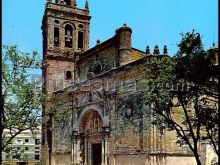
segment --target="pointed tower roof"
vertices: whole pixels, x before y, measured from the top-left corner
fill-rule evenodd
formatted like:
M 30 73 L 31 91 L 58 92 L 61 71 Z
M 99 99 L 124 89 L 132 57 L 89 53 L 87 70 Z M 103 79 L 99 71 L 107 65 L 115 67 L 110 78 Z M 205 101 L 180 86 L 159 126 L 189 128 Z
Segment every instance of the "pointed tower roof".
M 88 0 L 86 0 L 85 7 L 86 10 L 89 10 L 89 5 Z

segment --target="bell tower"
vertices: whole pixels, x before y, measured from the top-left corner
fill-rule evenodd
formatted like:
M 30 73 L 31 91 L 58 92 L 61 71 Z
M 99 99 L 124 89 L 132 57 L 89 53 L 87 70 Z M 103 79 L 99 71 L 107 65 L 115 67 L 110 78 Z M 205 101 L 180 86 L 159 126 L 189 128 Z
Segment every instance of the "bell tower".
M 44 80 L 46 84 L 45 89 L 49 95 L 54 91 L 62 89 L 78 81 L 76 73 L 76 69 L 75 62 L 77 59 L 77 55 L 89 49 L 89 28 L 90 24 L 89 7 L 87 0 L 85 4 L 85 9 L 81 9 L 77 8 L 77 4 L 76 0 L 57 0 L 53 1 L 51 0 L 47 0 L 41 28 L 43 36 L 43 58 L 45 66 L 48 66 L 43 69 L 43 74 Z
M 43 106 L 43 111 L 42 116 L 43 120 L 42 129 L 42 158 L 43 164 L 47 165 L 51 165 L 52 143 L 52 133 L 50 128 L 52 123 L 49 110 L 50 108 L 50 97 L 54 91 L 58 91 L 78 82 L 77 69 L 77 61 L 79 54 L 89 49 L 89 30 L 90 24 L 89 5 L 87 1 L 86 1 L 84 10 L 77 7 L 77 0 L 47 0 L 45 5 L 45 9 L 41 27 L 42 31 L 43 39 L 43 66 L 42 68 L 44 83 L 43 89 L 47 97 Z
M 65 56 L 70 57 L 68 54 L 74 55 L 72 54 L 79 52 L 83 52 L 89 48 L 89 28 L 90 20 L 88 3 L 86 0 L 85 9 L 81 9 L 77 8 L 77 4 L 76 0 L 57 0 L 53 3 L 52 0 L 47 0 L 45 11 L 43 18 L 42 26 L 43 34 L 43 38 L 44 54 L 50 56 L 57 53 L 62 54 Z

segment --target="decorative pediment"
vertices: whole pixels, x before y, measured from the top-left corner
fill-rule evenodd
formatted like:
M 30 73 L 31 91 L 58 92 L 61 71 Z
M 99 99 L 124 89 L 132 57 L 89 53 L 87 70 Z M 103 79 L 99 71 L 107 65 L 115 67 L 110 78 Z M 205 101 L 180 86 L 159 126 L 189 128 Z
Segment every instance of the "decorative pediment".
M 90 103 L 94 103 L 95 102 L 100 101 L 104 98 L 102 94 L 100 92 L 96 91 L 91 91 L 89 92 L 88 92 L 84 94 L 77 96 L 78 101 L 78 105 L 77 106 L 79 107 L 87 105 Z

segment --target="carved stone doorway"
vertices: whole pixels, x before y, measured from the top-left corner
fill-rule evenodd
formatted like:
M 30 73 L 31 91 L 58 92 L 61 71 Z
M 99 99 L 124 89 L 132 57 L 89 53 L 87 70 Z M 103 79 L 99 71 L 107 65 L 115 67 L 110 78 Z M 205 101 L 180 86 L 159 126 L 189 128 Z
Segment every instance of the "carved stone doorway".
M 102 159 L 101 161 L 102 153 L 102 147 L 101 143 L 96 143 L 98 144 L 92 144 L 92 151 L 91 149 L 92 153 L 92 165 L 101 165 L 101 163 Z
M 103 123 L 101 115 L 97 111 L 93 110 L 87 110 L 83 115 L 80 120 L 79 127 L 80 134 L 83 135 L 80 139 L 81 146 L 80 149 L 82 151 L 81 158 L 82 158 L 85 165 L 101 165 L 103 157 L 102 150 L 103 145 L 102 142 L 103 141 L 102 134 L 102 129 Z

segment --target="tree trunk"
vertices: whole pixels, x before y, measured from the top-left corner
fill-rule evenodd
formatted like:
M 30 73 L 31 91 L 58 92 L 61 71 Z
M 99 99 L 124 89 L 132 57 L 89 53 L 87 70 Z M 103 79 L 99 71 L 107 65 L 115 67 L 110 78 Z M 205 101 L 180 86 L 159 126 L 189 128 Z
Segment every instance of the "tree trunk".
M 194 152 L 195 160 L 196 158 L 197 165 L 202 165 L 200 158 L 197 152 Z

